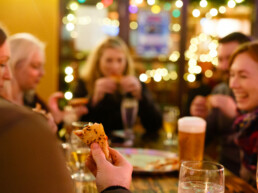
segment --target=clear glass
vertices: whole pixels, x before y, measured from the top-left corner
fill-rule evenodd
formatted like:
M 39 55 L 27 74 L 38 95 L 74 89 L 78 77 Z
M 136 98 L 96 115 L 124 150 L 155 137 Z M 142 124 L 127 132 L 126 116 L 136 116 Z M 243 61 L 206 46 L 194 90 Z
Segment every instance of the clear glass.
M 165 106 L 163 112 L 163 128 L 166 134 L 166 139 L 164 140 L 164 144 L 167 145 L 176 145 L 177 141 L 175 138 L 176 131 L 177 125 L 177 121 L 179 114 L 179 108 L 175 106 Z
M 132 146 L 134 141 L 134 133 L 133 129 L 136 119 L 138 111 L 138 102 L 136 99 L 132 98 L 124 98 L 122 101 L 121 105 L 121 109 L 122 119 L 124 127 L 124 135 L 125 139 L 124 146 Z
M 197 193 L 195 192 L 202 193 L 224 193 L 225 185 L 224 169 L 223 165 L 214 162 L 204 161 L 185 161 L 181 163 L 179 178 L 178 193 Z
M 85 163 L 90 152 L 90 148 L 84 143 L 72 132 L 70 138 L 70 144 L 71 150 L 70 159 L 70 163 L 75 169 L 71 176 L 72 178 L 73 179 L 79 181 L 91 181 L 95 180 L 95 178 L 91 172 L 85 167 Z M 73 130 L 83 129 L 86 125 L 93 124 L 89 122 L 72 122 Z

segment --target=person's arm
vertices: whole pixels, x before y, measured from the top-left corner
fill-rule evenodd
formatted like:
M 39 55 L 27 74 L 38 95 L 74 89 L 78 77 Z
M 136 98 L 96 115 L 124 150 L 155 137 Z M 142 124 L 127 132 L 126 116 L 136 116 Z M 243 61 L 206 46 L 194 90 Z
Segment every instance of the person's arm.
M 96 177 L 96 183 L 98 191 L 101 192 L 109 193 L 122 192 L 128 193 L 131 191 L 129 191 L 132 175 L 132 166 L 120 153 L 115 150 L 111 148 L 109 149 L 112 160 L 112 163 L 106 160 L 105 156 L 103 152 L 97 143 L 93 143 L 91 146 L 91 154 L 88 158 L 86 165 L 90 170 Z
M 0 124 L 2 132 L 0 132 L 0 151 L 1 155 L 0 162 L 0 166 L 1 170 L 0 175 L 0 182 L 1 192 L 26 193 L 32 192 L 37 193 L 56 192 L 69 193 L 73 193 L 73 184 L 65 163 L 65 160 L 60 147 L 56 138 L 48 128 L 47 122 L 40 115 L 36 115 L 32 113 L 18 113 L 9 109 L 7 112 L 8 116 L 2 117 L 6 120 L 5 123 Z

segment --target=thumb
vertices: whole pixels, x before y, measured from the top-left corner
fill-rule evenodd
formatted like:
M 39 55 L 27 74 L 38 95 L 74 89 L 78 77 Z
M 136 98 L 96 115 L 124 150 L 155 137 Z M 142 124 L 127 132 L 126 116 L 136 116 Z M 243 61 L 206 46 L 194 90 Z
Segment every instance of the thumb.
M 102 167 L 100 166 L 104 164 L 106 160 L 104 152 L 103 152 L 98 143 L 93 143 L 91 146 L 92 156 L 97 166 L 97 168 Z

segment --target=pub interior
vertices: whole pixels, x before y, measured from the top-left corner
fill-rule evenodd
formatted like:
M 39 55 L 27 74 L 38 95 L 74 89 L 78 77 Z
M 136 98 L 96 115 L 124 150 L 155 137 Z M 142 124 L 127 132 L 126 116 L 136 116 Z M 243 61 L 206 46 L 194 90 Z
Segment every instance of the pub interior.
M 0 192 L 73 192 L 77 193 L 92 192 L 131 192 L 135 193 L 170 192 L 204 192 L 247 193 L 257 192 L 258 174 L 257 166 L 258 144 L 258 55 L 258 0 L 252 0 L 58 0 L 1 0 L 0 6 L 0 111 Z

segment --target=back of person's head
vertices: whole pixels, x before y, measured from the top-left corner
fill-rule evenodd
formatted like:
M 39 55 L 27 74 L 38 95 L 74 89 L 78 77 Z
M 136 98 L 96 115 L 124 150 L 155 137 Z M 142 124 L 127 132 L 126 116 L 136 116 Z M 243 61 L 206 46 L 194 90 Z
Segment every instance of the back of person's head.
M 219 43 L 222 44 L 233 42 L 238 42 L 240 44 L 247 42 L 250 42 L 251 40 L 251 38 L 244 34 L 240 32 L 235 32 L 231 33 L 224 37 L 220 39 L 219 38 Z
M 7 38 L 7 33 L 5 29 L 1 23 L 0 26 L 0 46 L 3 45 Z
M 109 37 L 105 39 L 104 39 L 90 54 L 83 69 L 82 68 L 81 78 L 87 82 L 88 86 L 87 86 L 90 93 L 92 92 L 94 82 L 99 78 L 104 76 L 103 75 L 99 67 L 100 60 L 102 55 L 105 50 L 110 48 L 113 49 L 121 50 L 125 55 L 126 59 L 126 67 L 124 73 L 124 75 L 134 75 L 134 70 L 133 61 L 128 48 L 124 41 L 121 38 L 117 37 Z
M 254 41 L 252 42 L 246 43 L 241 45 L 232 55 L 230 62 L 230 66 L 231 66 L 237 56 L 242 53 L 247 53 L 254 61 L 258 63 L 258 41 Z
M 23 62 L 26 64 L 30 59 L 33 54 L 37 51 L 41 52 L 44 56 L 44 52 L 45 46 L 43 42 L 42 42 L 37 38 L 31 34 L 27 33 L 18 33 L 11 36 L 10 36 L 9 40 L 11 52 L 12 58 L 11 56 L 10 65 L 12 70 L 14 70 L 15 66 L 20 63 Z

